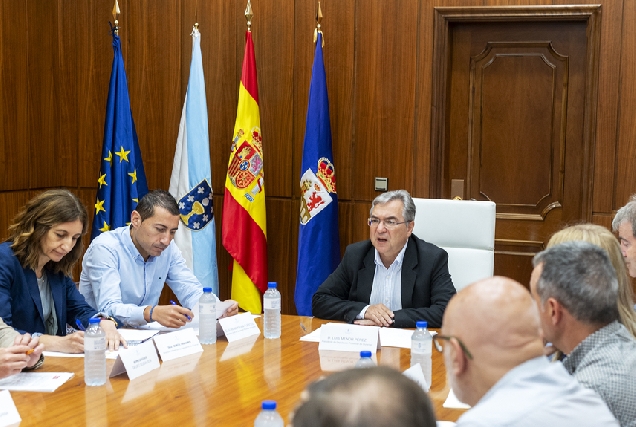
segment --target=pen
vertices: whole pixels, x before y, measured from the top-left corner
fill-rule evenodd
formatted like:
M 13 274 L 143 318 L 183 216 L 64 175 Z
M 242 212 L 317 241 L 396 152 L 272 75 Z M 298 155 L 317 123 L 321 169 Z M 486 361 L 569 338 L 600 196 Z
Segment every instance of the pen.
M 170 304 L 177 306 L 178 305 L 175 301 L 171 300 L 170 299 Z M 190 316 L 186 315 L 185 315 L 188 321 L 191 321 L 192 320 Z
M 34 351 L 34 349 L 30 349 L 26 351 L 25 354 L 28 355 L 32 354 Z
M 75 322 L 77 326 L 80 331 L 85 331 L 85 329 L 80 320 L 78 319 L 76 319 Z

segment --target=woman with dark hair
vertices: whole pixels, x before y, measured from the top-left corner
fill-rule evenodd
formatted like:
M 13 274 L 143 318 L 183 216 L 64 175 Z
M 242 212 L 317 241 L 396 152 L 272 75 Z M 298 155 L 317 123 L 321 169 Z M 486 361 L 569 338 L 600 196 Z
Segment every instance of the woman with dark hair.
M 76 196 L 67 190 L 57 189 L 43 192 L 28 202 L 15 218 L 9 229 L 9 239 L 0 245 L 0 316 L 6 323 L 22 333 L 26 332 L 38 337 L 46 350 L 73 353 L 83 353 L 83 331 L 66 335 L 66 323 L 76 327 L 78 321 L 83 327 L 87 327 L 90 317 L 102 317 L 101 325 L 106 333 L 107 346 L 111 349 L 117 349 L 120 341 L 125 344 L 118 332 L 116 319 L 102 316 L 86 303 L 70 276 L 72 268 L 81 256 L 83 250 L 81 238 L 88 229 L 88 216 L 85 208 Z

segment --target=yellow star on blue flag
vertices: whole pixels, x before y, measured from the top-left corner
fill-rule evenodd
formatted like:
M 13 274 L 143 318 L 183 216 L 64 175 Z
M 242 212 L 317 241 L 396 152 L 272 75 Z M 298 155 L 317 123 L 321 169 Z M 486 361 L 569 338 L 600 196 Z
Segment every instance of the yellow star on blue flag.
M 147 183 L 137 136 L 130 106 L 127 79 L 121 49 L 121 42 L 118 35 L 112 30 L 112 44 L 114 52 L 107 103 L 103 143 L 95 209 L 95 217 L 92 227 L 91 240 L 101 233 L 126 225 L 130 220 L 131 212 L 137 207 L 137 201 L 148 192 Z M 113 153 L 119 157 L 119 162 L 113 160 Z

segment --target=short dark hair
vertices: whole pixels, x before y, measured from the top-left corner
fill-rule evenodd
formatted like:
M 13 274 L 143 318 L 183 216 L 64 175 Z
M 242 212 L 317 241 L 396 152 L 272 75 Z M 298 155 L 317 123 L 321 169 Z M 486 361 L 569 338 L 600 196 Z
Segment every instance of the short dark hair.
M 308 396 L 307 400 L 300 404 L 293 416 L 293 427 L 436 427 L 434 410 L 427 395 L 419 385 L 398 371 L 388 367 L 373 367 L 361 369 L 352 369 L 336 373 L 309 386 L 307 390 Z
M 166 210 L 173 215 L 178 216 L 180 213 L 178 205 L 174 197 L 168 192 L 164 190 L 158 189 L 149 192 L 140 200 L 135 210 L 139 213 L 142 221 L 146 220 L 154 215 L 155 208 L 159 207 Z
M 590 243 L 582 241 L 571 241 L 556 245 L 539 253 L 534 257 L 533 266 L 543 265 L 543 269 L 540 277 L 537 282 L 536 291 L 543 304 L 549 298 L 554 298 L 566 308 L 575 319 L 590 324 L 607 324 L 619 319 L 619 315 L 617 306 L 618 292 L 618 283 L 617 276 L 606 251 L 599 247 Z
M 12 223 L 9 227 L 9 235 L 8 240 L 15 255 L 24 268 L 36 269 L 41 251 L 40 245 L 43 238 L 50 229 L 58 224 L 79 220 L 82 224 L 82 236 L 86 233 L 88 226 L 88 217 L 86 209 L 76 195 L 65 189 L 53 189 L 42 192 L 30 200 L 26 204 L 14 218 Z M 43 268 L 56 274 L 60 272 L 69 276 L 73 267 L 83 253 L 83 244 L 82 239 L 78 239 L 72 250 L 58 262 L 49 261 Z

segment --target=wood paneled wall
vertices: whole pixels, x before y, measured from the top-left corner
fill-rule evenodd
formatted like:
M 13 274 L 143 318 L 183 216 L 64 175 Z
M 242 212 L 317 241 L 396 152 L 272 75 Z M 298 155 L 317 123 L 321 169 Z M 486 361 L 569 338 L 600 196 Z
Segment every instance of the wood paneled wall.
M 433 18 L 436 6 L 558 4 L 571 3 L 559 0 L 322 0 L 326 64 L 340 208 L 341 247 L 368 236 L 366 221 L 371 200 L 377 195 L 373 187 L 374 176 L 389 177 L 389 189 L 407 188 L 416 198 L 429 196 L 431 117 L 432 84 Z M 0 178 L 0 230 L 6 230 L 11 218 L 27 199 L 42 189 L 63 186 L 75 190 L 89 207 L 93 207 L 102 141 L 104 114 L 112 56 L 108 23 L 114 0 L 0 0 Z M 244 48 L 245 0 L 120 0 L 120 29 L 132 107 L 150 188 L 168 188 L 180 115 L 189 73 L 192 23 L 200 23 L 208 105 L 213 184 L 216 206 L 221 298 L 229 297 L 229 257 L 220 244 L 220 228 L 225 174 L 236 111 L 238 87 Z M 299 200 L 298 184 L 313 47 L 315 0 L 253 0 L 253 33 L 257 61 L 262 128 L 264 138 L 270 279 L 281 283 L 284 313 L 294 313 L 293 292 L 295 281 Z M 602 14 L 596 138 L 592 175 L 594 221 L 608 226 L 614 212 L 636 189 L 636 82 L 636 3 L 629 0 L 576 1 L 580 3 L 602 3 Z

